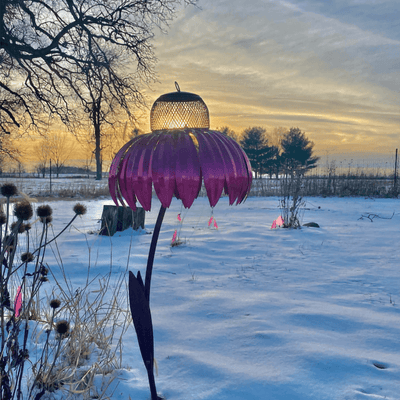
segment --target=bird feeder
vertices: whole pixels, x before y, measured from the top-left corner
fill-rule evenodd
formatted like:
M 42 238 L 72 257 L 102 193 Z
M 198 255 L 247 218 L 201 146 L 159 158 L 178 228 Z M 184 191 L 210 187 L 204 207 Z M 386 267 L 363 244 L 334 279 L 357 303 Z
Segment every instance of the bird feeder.
M 111 196 L 116 205 L 129 205 L 134 211 L 138 201 L 147 212 L 151 209 L 153 188 L 161 204 L 150 247 L 144 283 L 139 270 L 136 276 L 129 271 L 129 295 L 131 312 L 142 356 L 148 375 L 152 400 L 158 400 L 153 371 L 154 353 L 153 330 L 149 303 L 151 278 L 156 246 L 161 226 L 166 210 L 170 205 L 174 196 L 182 201 L 185 208 L 189 208 L 198 196 L 203 184 L 211 207 L 215 206 L 224 192 L 228 196 L 229 204 L 239 204 L 246 199 L 251 187 L 252 176 L 250 163 L 245 153 L 236 141 L 220 132 L 210 129 L 208 108 L 199 95 L 181 91 L 177 83 L 175 83 L 177 91 L 160 96 L 152 106 L 150 117 L 151 133 L 137 136 L 123 146 L 116 155 L 111 165 L 109 175 L 109 188 Z

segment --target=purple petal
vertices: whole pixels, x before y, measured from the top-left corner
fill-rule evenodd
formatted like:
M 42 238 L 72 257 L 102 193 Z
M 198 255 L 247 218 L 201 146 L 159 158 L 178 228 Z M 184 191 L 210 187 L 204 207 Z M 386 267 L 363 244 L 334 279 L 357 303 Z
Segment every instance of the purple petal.
M 163 207 L 167 208 L 170 206 L 175 189 L 176 184 L 175 179 L 175 166 L 177 157 L 176 144 L 176 134 L 172 131 L 163 131 L 159 136 L 159 140 L 153 152 L 151 167 L 152 178 L 155 191 Z
M 151 160 L 153 149 L 159 139 L 159 135 L 151 134 L 141 135 L 141 139 L 136 143 L 134 147 L 130 149 L 126 167 L 126 175 L 120 178 L 124 183 L 124 191 L 129 197 L 131 193 L 136 195 L 137 199 L 145 210 L 147 211 L 151 210 L 152 187 Z
M 189 134 L 190 130 L 186 130 L 185 132 L 180 132 L 176 134 L 176 140 L 175 142 L 177 150 L 177 154 L 175 171 L 176 191 L 177 198 L 180 198 L 185 208 L 190 208 L 198 194 L 201 188 L 201 172 L 199 159 L 195 144 Z
M 216 142 L 221 151 L 224 164 L 225 176 L 224 188 L 225 192 L 229 197 L 229 203 L 231 206 L 238 197 L 239 193 L 239 189 L 240 179 L 237 172 L 236 167 L 235 161 L 230 144 L 225 142 L 223 136 L 220 132 L 210 132 L 210 134 Z
M 247 176 L 246 185 L 243 191 L 241 196 L 238 200 L 238 204 L 239 204 L 246 199 L 251 189 L 252 181 L 252 174 L 251 165 L 249 160 L 246 154 L 242 148 L 238 145 L 240 153 L 242 154 L 243 158 L 246 168 Z
M 131 147 L 135 140 L 135 138 L 125 144 L 118 152 L 114 158 L 111 164 L 109 174 L 109 181 L 108 179 L 109 187 L 109 191 L 112 198 L 115 204 L 119 207 L 118 197 L 122 201 L 119 195 L 117 187 L 118 187 L 118 174 L 121 167 L 121 161 L 125 155 L 126 151 Z
M 237 199 L 236 205 L 243 201 L 251 187 L 251 174 L 249 171 L 247 164 L 248 160 L 246 155 L 239 145 L 232 139 L 218 132 L 215 132 L 218 139 L 226 145 L 227 153 L 227 157 L 228 155 L 231 162 L 227 164 L 233 167 L 229 169 L 230 173 L 227 183 L 227 189 L 229 193 L 230 203 L 231 205 Z
M 201 170 L 204 179 L 204 183 L 211 208 L 215 206 L 221 196 L 224 187 L 225 177 L 225 170 L 221 152 L 212 136 L 209 135 L 206 130 L 197 129 L 193 130 L 199 144 L 199 158 Z

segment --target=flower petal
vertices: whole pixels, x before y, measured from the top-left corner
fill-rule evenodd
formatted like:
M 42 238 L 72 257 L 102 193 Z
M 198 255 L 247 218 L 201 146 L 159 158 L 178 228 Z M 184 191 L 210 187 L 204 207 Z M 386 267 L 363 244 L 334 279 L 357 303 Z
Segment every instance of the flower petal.
M 194 201 L 196 199 L 201 188 L 201 174 L 199 158 L 195 145 L 190 135 L 189 136 L 190 130 L 186 130 L 183 132 L 175 133 L 177 153 L 175 170 L 176 192 L 177 197 L 181 199 L 185 208 L 190 208 Z
M 208 134 L 208 130 L 195 129 L 193 132 L 199 144 L 199 158 L 201 171 L 204 178 L 204 183 L 211 208 L 215 206 L 220 198 L 224 187 L 225 177 L 225 169 L 223 160 L 223 156 L 215 140 Z
M 159 140 L 154 150 L 151 165 L 151 172 L 155 191 L 163 207 L 167 208 L 170 206 L 175 190 L 176 183 L 175 180 L 175 167 L 177 155 L 176 140 L 176 135 L 174 135 L 173 131 L 164 131 L 159 134 Z
M 147 211 L 151 210 L 152 187 L 151 158 L 152 160 L 153 150 L 156 145 L 160 135 L 154 134 L 140 135 L 141 139 L 136 142 L 129 152 L 130 153 L 125 162 L 126 166 L 126 171 L 125 176 L 121 175 L 121 179 L 124 183 L 124 195 L 130 196 L 130 193 L 136 195 L 137 199 L 145 210 Z
M 127 151 L 134 143 L 136 138 L 135 138 L 124 145 L 118 152 L 114 158 L 111 164 L 109 174 L 109 179 L 108 181 L 110 194 L 115 204 L 119 206 L 118 199 L 124 204 L 119 192 L 119 177 L 120 170 L 122 166 L 122 161 Z
M 247 157 L 237 142 L 230 138 L 218 132 L 215 132 L 215 137 L 226 145 L 225 149 L 228 158 L 226 160 L 230 174 L 227 178 L 226 186 L 227 194 L 229 194 L 230 204 L 232 204 L 236 199 L 236 205 L 243 201 L 251 187 L 251 173 L 249 172 L 247 162 L 246 164 Z

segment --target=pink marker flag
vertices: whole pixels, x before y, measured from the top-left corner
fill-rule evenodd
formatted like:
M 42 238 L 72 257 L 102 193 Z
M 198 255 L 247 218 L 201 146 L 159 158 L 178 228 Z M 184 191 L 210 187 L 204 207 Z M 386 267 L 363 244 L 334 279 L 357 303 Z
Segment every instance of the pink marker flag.
M 214 217 L 214 226 L 217 230 L 218 228 L 218 226 L 216 221 Z
M 19 286 L 17 290 L 17 292 L 14 303 L 14 307 L 15 317 L 17 318 L 19 317 L 22 306 L 22 297 L 21 286 Z
M 271 229 L 274 229 L 283 225 L 284 223 L 284 221 L 280 215 L 276 220 L 274 220 L 271 226 Z
M 176 241 L 177 235 L 177 230 L 175 230 L 172 238 L 171 243 L 172 244 Z
M 209 220 L 208 225 L 209 228 L 211 224 L 214 219 L 213 215 Z
M 181 216 L 180 212 L 177 216 L 178 221 L 181 222 L 182 222 Z

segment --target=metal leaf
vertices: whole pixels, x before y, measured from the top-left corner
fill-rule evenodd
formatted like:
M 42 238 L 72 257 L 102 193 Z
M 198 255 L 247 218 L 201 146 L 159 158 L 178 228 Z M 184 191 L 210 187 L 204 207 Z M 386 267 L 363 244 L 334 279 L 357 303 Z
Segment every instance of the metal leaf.
M 137 335 L 139 346 L 143 360 L 147 370 L 153 370 L 154 354 L 154 342 L 152 320 L 149 305 L 144 292 L 143 282 L 139 274 L 137 279 L 131 271 L 129 271 L 129 293 L 130 307 L 134 325 Z

